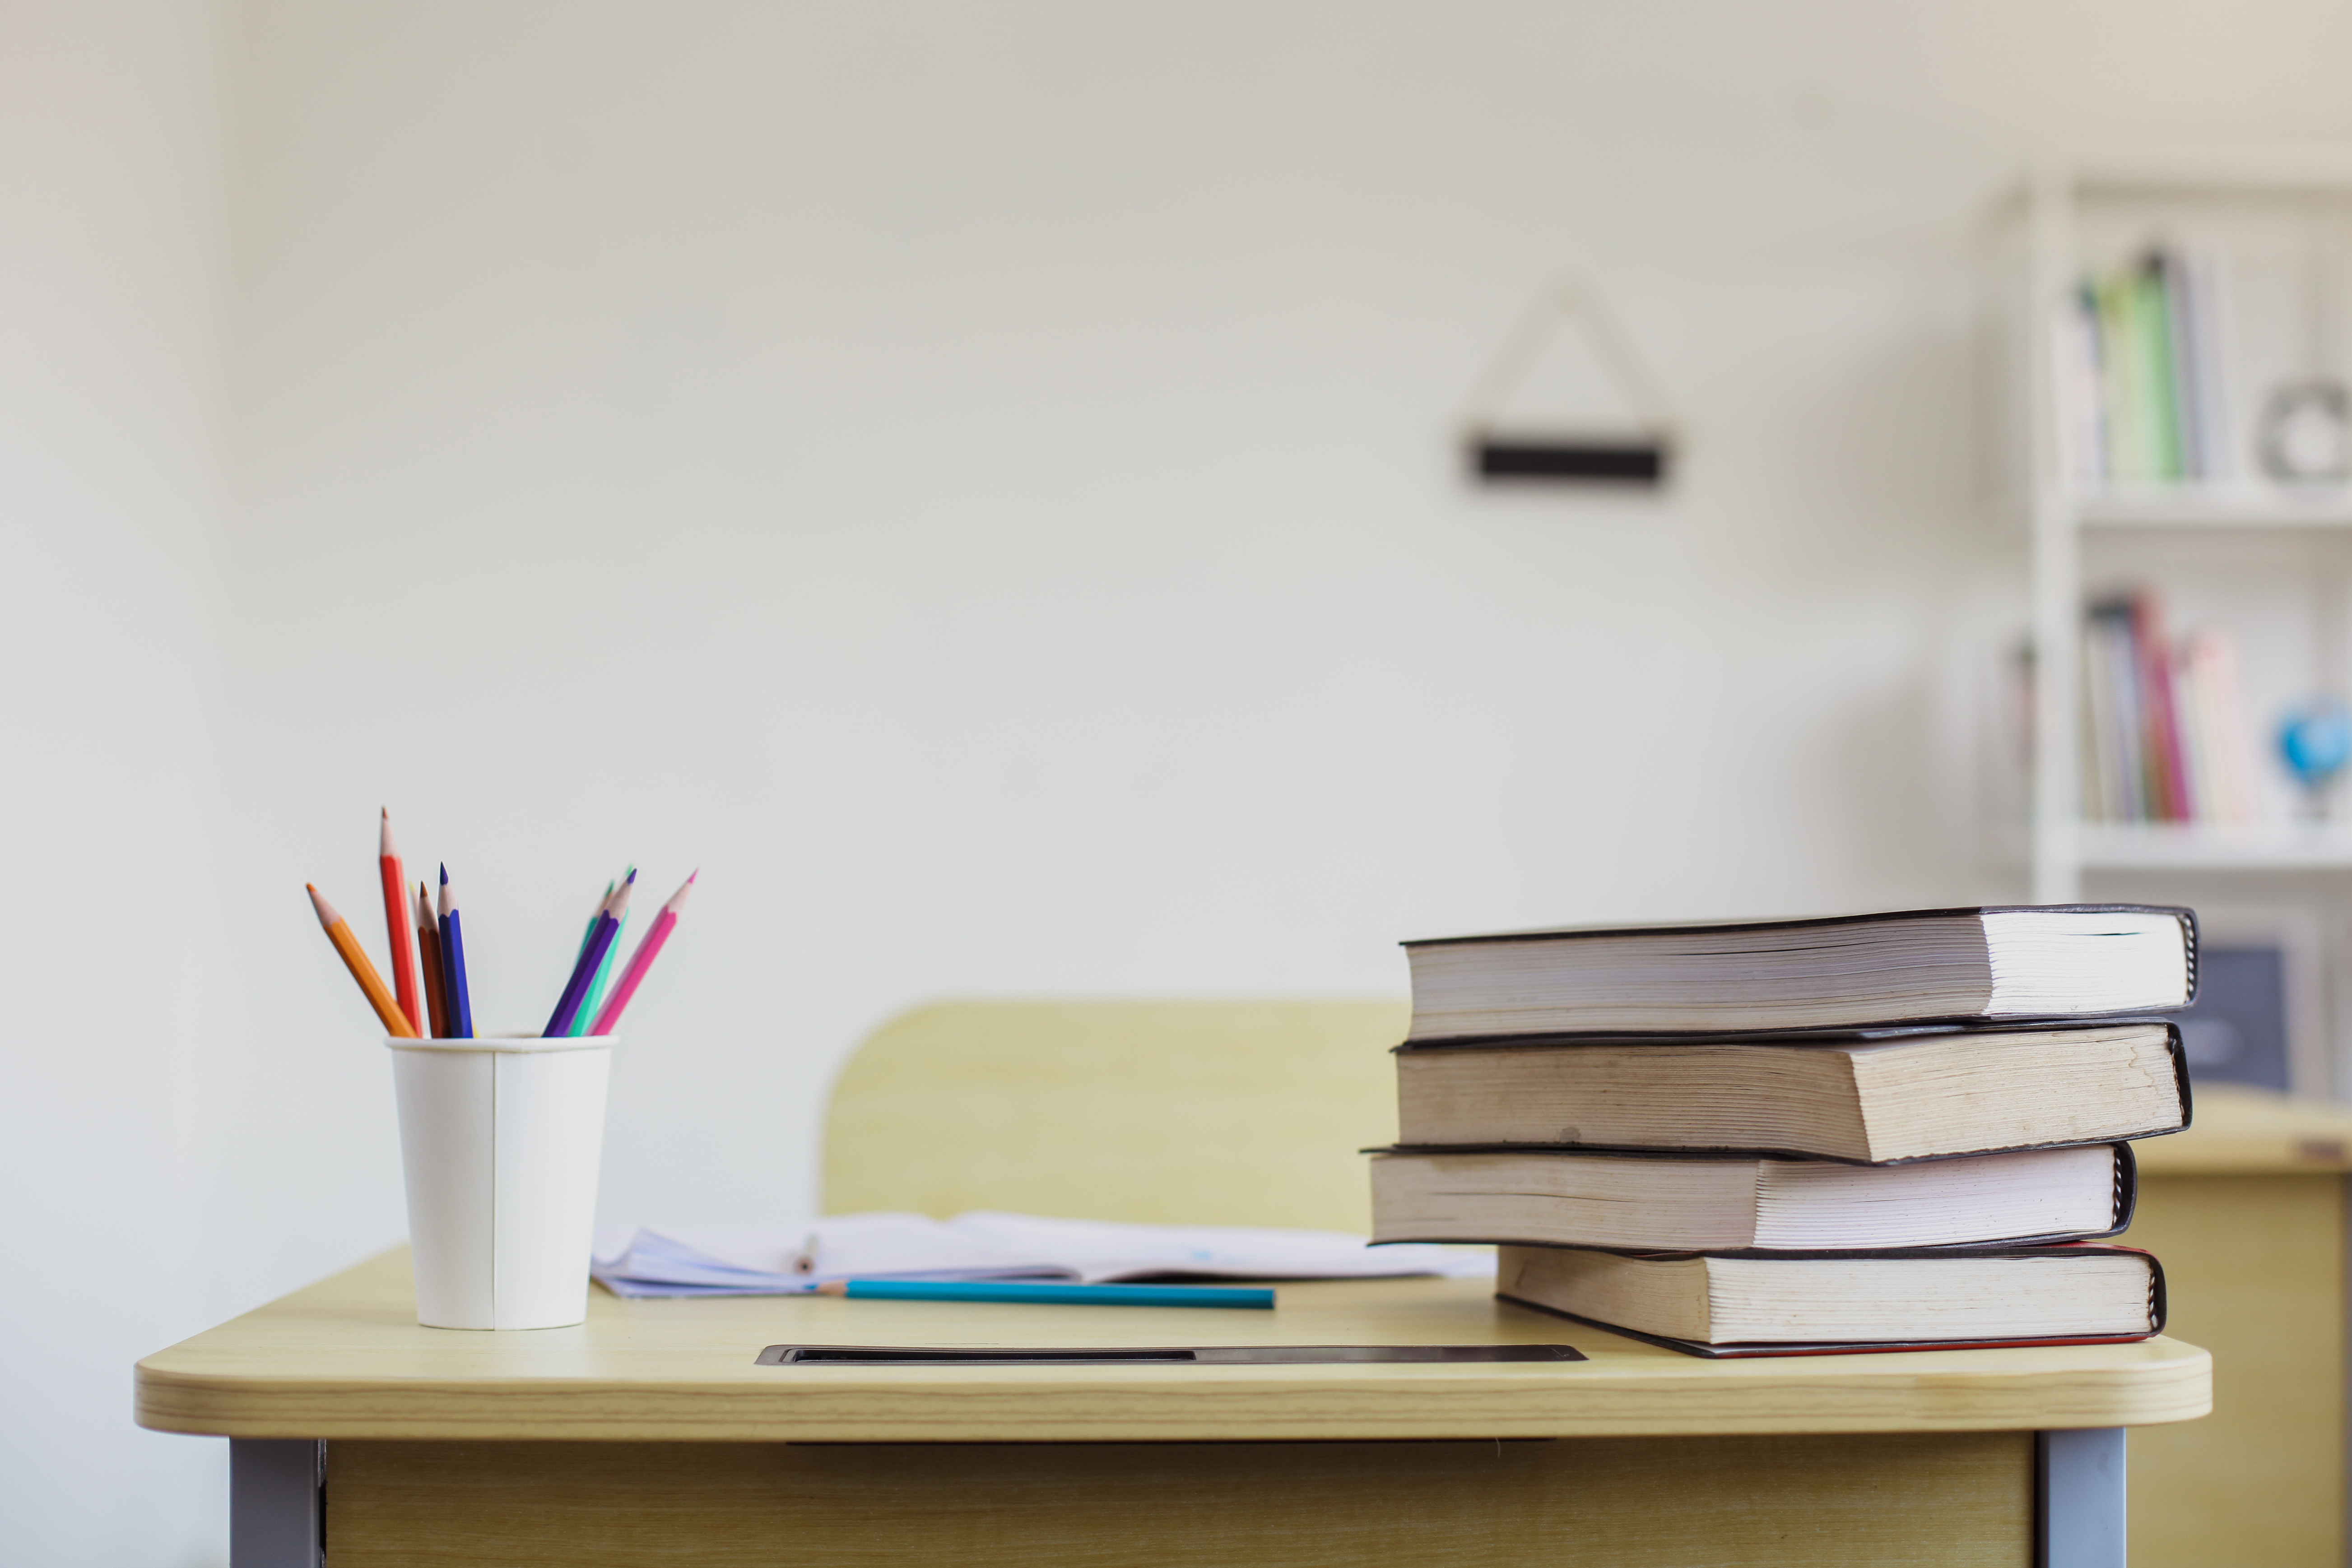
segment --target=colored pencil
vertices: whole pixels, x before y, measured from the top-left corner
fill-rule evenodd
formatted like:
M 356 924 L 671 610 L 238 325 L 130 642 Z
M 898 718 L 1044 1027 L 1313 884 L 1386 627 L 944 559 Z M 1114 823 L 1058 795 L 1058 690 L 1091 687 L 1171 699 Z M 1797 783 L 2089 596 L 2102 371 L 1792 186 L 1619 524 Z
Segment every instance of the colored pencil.
M 1261 1287 L 1180 1286 L 1000 1281 L 989 1281 L 854 1280 L 819 1283 L 817 1293 L 859 1299 L 1271 1310 L 1276 1304 L 1276 1291 Z
M 590 1026 L 589 1033 L 601 1036 L 611 1033 L 677 924 L 679 911 L 699 875 L 697 869 L 665 904 L 635 950 L 614 991 Z
M 474 1033 L 459 908 L 445 864 L 440 867 L 439 919 L 439 941 L 442 956 L 443 982 L 446 989 L 450 1039 L 472 1039 Z
M 582 937 L 578 947 L 575 951 L 575 965 L 580 955 L 584 954 L 596 930 L 598 922 L 616 886 L 615 883 L 610 881 L 584 925 Z
M 625 909 L 620 915 L 614 936 L 593 976 L 580 1008 L 569 1030 L 572 1036 L 583 1035 L 601 1007 L 633 912 Z
M 404 1014 L 391 992 L 386 988 L 342 916 L 326 901 L 314 885 L 305 883 L 320 924 L 391 1036 L 417 1039 L 417 1031 Z
M 575 967 L 586 952 L 597 931 L 600 921 L 616 886 L 616 883 L 610 881 L 584 925 L 579 946 L 575 951 Z M 589 1009 L 593 1004 L 585 1001 L 567 1032 L 575 1036 L 582 1033 Z M 593 999 L 596 987 L 592 979 L 590 995 Z
M 420 1036 L 427 1021 L 420 1001 L 416 976 L 417 958 L 402 862 L 389 822 L 388 809 L 381 809 L 379 866 L 394 986 L 399 1008 Z
M 414 902 L 414 917 L 423 973 L 423 987 L 432 1030 L 431 1038 L 448 1038 L 446 996 L 441 967 L 438 933 L 428 885 L 420 880 Z
M 542 1033 L 543 1039 L 566 1036 L 579 1013 L 590 982 L 612 944 L 617 930 L 621 913 L 625 911 L 634 887 L 635 873 L 633 869 L 600 911 L 599 923 L 586 948 L 581 953 Z
M 583 1000 L 568 1030 L 570 1035 L 578 1036 L 583 1033 L 598 1005 L 621 937 L 625 934 L 627 918 L 625 914 L 614 941 L 592 978 Z M 579 950 L 575 955 L 575 965 L 594 936 L 598 922 L 617 884 L 609 881 L 596 910 L 591 916 L 584 930 Z

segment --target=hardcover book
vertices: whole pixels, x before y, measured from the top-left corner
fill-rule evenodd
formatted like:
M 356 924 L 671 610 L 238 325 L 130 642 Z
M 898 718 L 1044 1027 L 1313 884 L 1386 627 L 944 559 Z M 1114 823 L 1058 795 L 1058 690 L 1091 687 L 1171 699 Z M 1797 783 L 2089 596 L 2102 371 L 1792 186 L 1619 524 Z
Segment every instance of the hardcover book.
M 1892 1034 L 1688 1040 L 1580 1040 L 1402 1047 L 1396 1053 L 1402 1144 L 1412 1145 L 1568 1145 L 1622 1149 L 1769 1151 L 1872 1164 L 2157 1135 L 2188 1126 L 2192 1104 L 2178 1028 L 2167 1022 L 2132 1022 L 2085 1028 L 1937 1030 Z
M 1513 1243 L 1669 1250 L 1904 1249 L 2081 1238 L 2118 1233 L 2128 1222 L 2136 1197 L 2136 1166 L 2126 1145 L 2112 1144 L 1969 1156 L 1886 1166 L 1754 1156 L 1698 1156 L 1525 1149 L 1443 1150 L 1391 1149 L 1373 1156 L 1373 1242 Z
M 2194 998 L 2197 927 L 2188 909 L 2139 905 L 2048 905 L 1936 909 L 1805 920 L 1517 933 L 1406 943 L 1414 995 L 1411 1041 L 1474 1040 L 1549 1035 L 1820 1030 L 1904 1025 L 2082 1019 L 2179 1009 Z
M 1500 1250 L 1497 1296 L 1696 1355 L 1718 1358 L 2136 1341 L 2161 1332 L 2165 1322 L 2165 1279 L 2155 1257 L 2130 1248 L 2080 1244 L 1902 1253 L 1822 1252 L 1805 1255 L 1633 1253 L 1514 1246 Z

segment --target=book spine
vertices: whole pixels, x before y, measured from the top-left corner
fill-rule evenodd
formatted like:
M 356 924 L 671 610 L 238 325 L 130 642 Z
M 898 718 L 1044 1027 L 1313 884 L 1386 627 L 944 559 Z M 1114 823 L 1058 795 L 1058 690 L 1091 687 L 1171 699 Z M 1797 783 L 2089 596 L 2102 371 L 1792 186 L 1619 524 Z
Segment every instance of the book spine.
M 2092 612 L 2095 640 L 2103 671 L 2099 690 L 2108 704 L 2103 725 L 2107 752 L 2112 758 L 2112 792 L 2108 821 L 2132 822 L 2148 820 L 2147 754 L 2140 675 L 2128 601 L 2095 604 Z
M 2144 257 L 2133 284 L 2136 322 L 2144 340 L 2140 366 L 2153 450 L 2153 477 L 2170 484 L 2185 477 L 2173 338 L 2169 277 L 2160 251 Z
M 2203 627 L 2189 638 L 2185 657 L 2186 682 L 2193 695 L 2206 769 L 2210 777 L 2210 804 L 2208 820 L 2229 825 L 2244 824 L 2255 820 L 2254 747 L 2246 720 L 2242 687 L 2234 640 L 2221 627 Z
M 2203 312 L 2198 277 L 2179 251 L 2160 247 L 2154 256 L 2165 283 L 2174 414 L 2184 479 L 2202 483 L 2212 478 L 2211 437 L 2205 422 L 2210 404 L 2203 355 L 2206 345 L 2200 322 Z
M 2132 484 L 2147 478 L 2142 426 L 2137 397 L 2137 377 L 2135 367 L 2138 348 L 2137 335 L 2132 327 L 2130 291 L 2125 279 L 2110 276 L 2098 280 L 2091 287 L 2096 309 L 2103 408 L 2107 417 L 2105 429 L 2107 478 L 2116 483 Z
M 2178 742 L 2191 820 L 2202 823 L 2218 821 L 2219 796 L 2214 769 L 2212 722 L 2193 657 L 2194 640 L 2185 641 L 2170 660 Z
M 2106 632 L 2103 622 L 2094 617 L 2085 626 L 2083 637 L 2082 667 L 2084 673 L 2083 711 L 2083 811 L 2086 820 L 2095 821 L 2122 821 L 2120 761 L 2116 754 L 2113 731 L 2116 697 L 2112 686 L 2112 672 L 2105 646 Z
M 2171 662 L 2164 635 L 2160 608 L 2153 595 L 2144 591 L 2133 597 L 2132 618 L 2137 665 L 2144 705 L 2143 726 L 2151 821 L 2185 821 L 2192 817 L 2182 759 L 2171 679 Z
M 2077 490 L 2096 490 L 2110 479 L 2109 442 L 2103 378 L 2098 306 L 2095 291 L 2086 283 L 2071 291 L 2061 304 L 2053 322 L 2052 337 L 2058 406 L 2062 413 L 2063 469 Z
M 2115 1155 L 2112 1227 L 2105 1235 L 2113 1236 L 2126 1230 L 2136 1212 L 2137 1190 L 2137 1172 L 2136 1156 L 2127 1142 L 2117 1142 L 2111 1145 Z
M 2197 377 L 2198 417 L 2204 446 L 2205 477 L 2208 483 L 2225 483 L 2235 477 L 2237 464 L 2231 434 L 2230 355 L 2231 334 L 2225 275 L 2220 258 L 2210 254 L 2184 255 L 2181 270 L 2191 289 L 2193 303 L 2189 323 Z

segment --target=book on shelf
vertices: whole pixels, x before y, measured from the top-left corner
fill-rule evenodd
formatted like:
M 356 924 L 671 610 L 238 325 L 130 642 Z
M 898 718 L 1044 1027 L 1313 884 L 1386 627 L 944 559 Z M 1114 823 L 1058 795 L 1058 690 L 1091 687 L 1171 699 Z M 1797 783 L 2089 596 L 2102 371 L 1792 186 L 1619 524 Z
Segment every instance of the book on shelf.
M 2127 1145 L 2116 1143 L 1958 1157 L 1887 1166 L 1743 1155 L 1704 1156 L 1513 1148 L 1460 1149 L 1394 1148 L 1375 1154 L 1371 1172 L 1375 1242 L 1454 1242 L 1714 1251 L 1920 1248 L 2077 1239 L 2117 1233 L 2128 1223 L 2136 1193 L 2136 1168 Z
M 1824 918 L 1706 925 L 1550 930 L 1406 942 L 1412 989 L 1412 1042 L 1489 1040 L 1512 1037 L 1836 1030 L 1916 1024 L 2094 1018 L 2181 1009 L 2194 998 L 2196 933 L 2191 911 L 2163 906 L 2082 904 L 1952 908 Z
M 2201 627 L 2178 642 L 2168 636 L 2159 601 L 2152 592 L 2142 591 L 2094 601 L 2087 612 L 2083 664 L 2084 812 L 2088 821 L 2120 823 L 2163 822 L 2238 826 L 2255 821 L 2254 745 L 2248 724 L 2234 640 L 2221 627 Z
M 1498 1296 L 1706 1358 L 2137 1341 L 2161 1332 L 2165 1322 L 2165 1282 L 2158 1260 L 2136 1249 L 2079 1244 L 1953 1251 L 1823 1252 L 1802 1255 L 1633 1253 L 1521 1246 L 1504 1247 L 1498 1260 Z
M 2085 1028 L 1984 1029 L 1695 1040 L 1586 1040 L 1400 1047 L 1396 1053 L 1402 1145 L 1576 1145 L 1603 1148 L 1774 1152 L 1874 1164 L 2155 1135 L 2188 1126 L 2192 1106 L 2178 1028 L 2167 1022 L 2135 1021 Z
M 2077 487 L 2090 489 L 2170 484 L 2211 484 L 2230 476 L 2229 423 L 2223 402 L 2222 291 L 2211 259 L 2159 244 L 2115 268 L 2082 281 L 2062 302 L 2053 335 L 2053 375 L 2067 467 Z

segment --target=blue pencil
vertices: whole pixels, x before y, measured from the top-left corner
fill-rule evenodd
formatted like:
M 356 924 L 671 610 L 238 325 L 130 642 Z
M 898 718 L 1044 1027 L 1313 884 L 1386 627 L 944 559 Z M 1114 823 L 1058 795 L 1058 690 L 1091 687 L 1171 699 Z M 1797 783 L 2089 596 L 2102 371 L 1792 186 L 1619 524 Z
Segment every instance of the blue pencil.
M 596 933 L 604 912 L 617 883 L 608 880 L 607 887 L 600 898 L 596 908 L 584 925 L 579 946 L 575 952 L 575 967 L 587 951 Z M 583 1005 L 573 1021 L 570 1032 L 575 1034 L 581 1032 L 583 1018 L 589 1014 L 593 1003 L 593 982 L 590 997 Z
M 950 1281 L 854 1280 L 822 1282 L 818 1293 L 865 1299 L 1206 1308 L 1273 1309 L 1276 1294 L 1272 1288 L 1077 1283 L 1034 1281 Z
M 607 889 L 600 897 L 598 905 L 583 926 L 583 932 L 575 954 L 575 964 L 580 954 L 584 954 L 595 932 L 605 904 L 609 901 L 617 883 L 608 881 Z
M 634 868 L 599 913 L 597 926 L 585 948 L 580 954 L 557 1004 L 542 1033 L 544 1039 L 566 1036 L 584 1000 L 589 985 L 611 948 L 619 930 L 619 916 L 625 911 L 635 882 Z
M 575 1036 L 585 1034 L 598 1013 L 628 924 L 630 912 L 624 910 L 618 919 L 612 942 L 607 946 L 604 958 L 592 977 L 583 1001 L 567 1031 Z
M 474 1033 L 459 911 L 444 862 L 441 866 L 438 918 L 444 986 L 446 991 L 447 1020 L 451 1038 L 471 1039 Z

